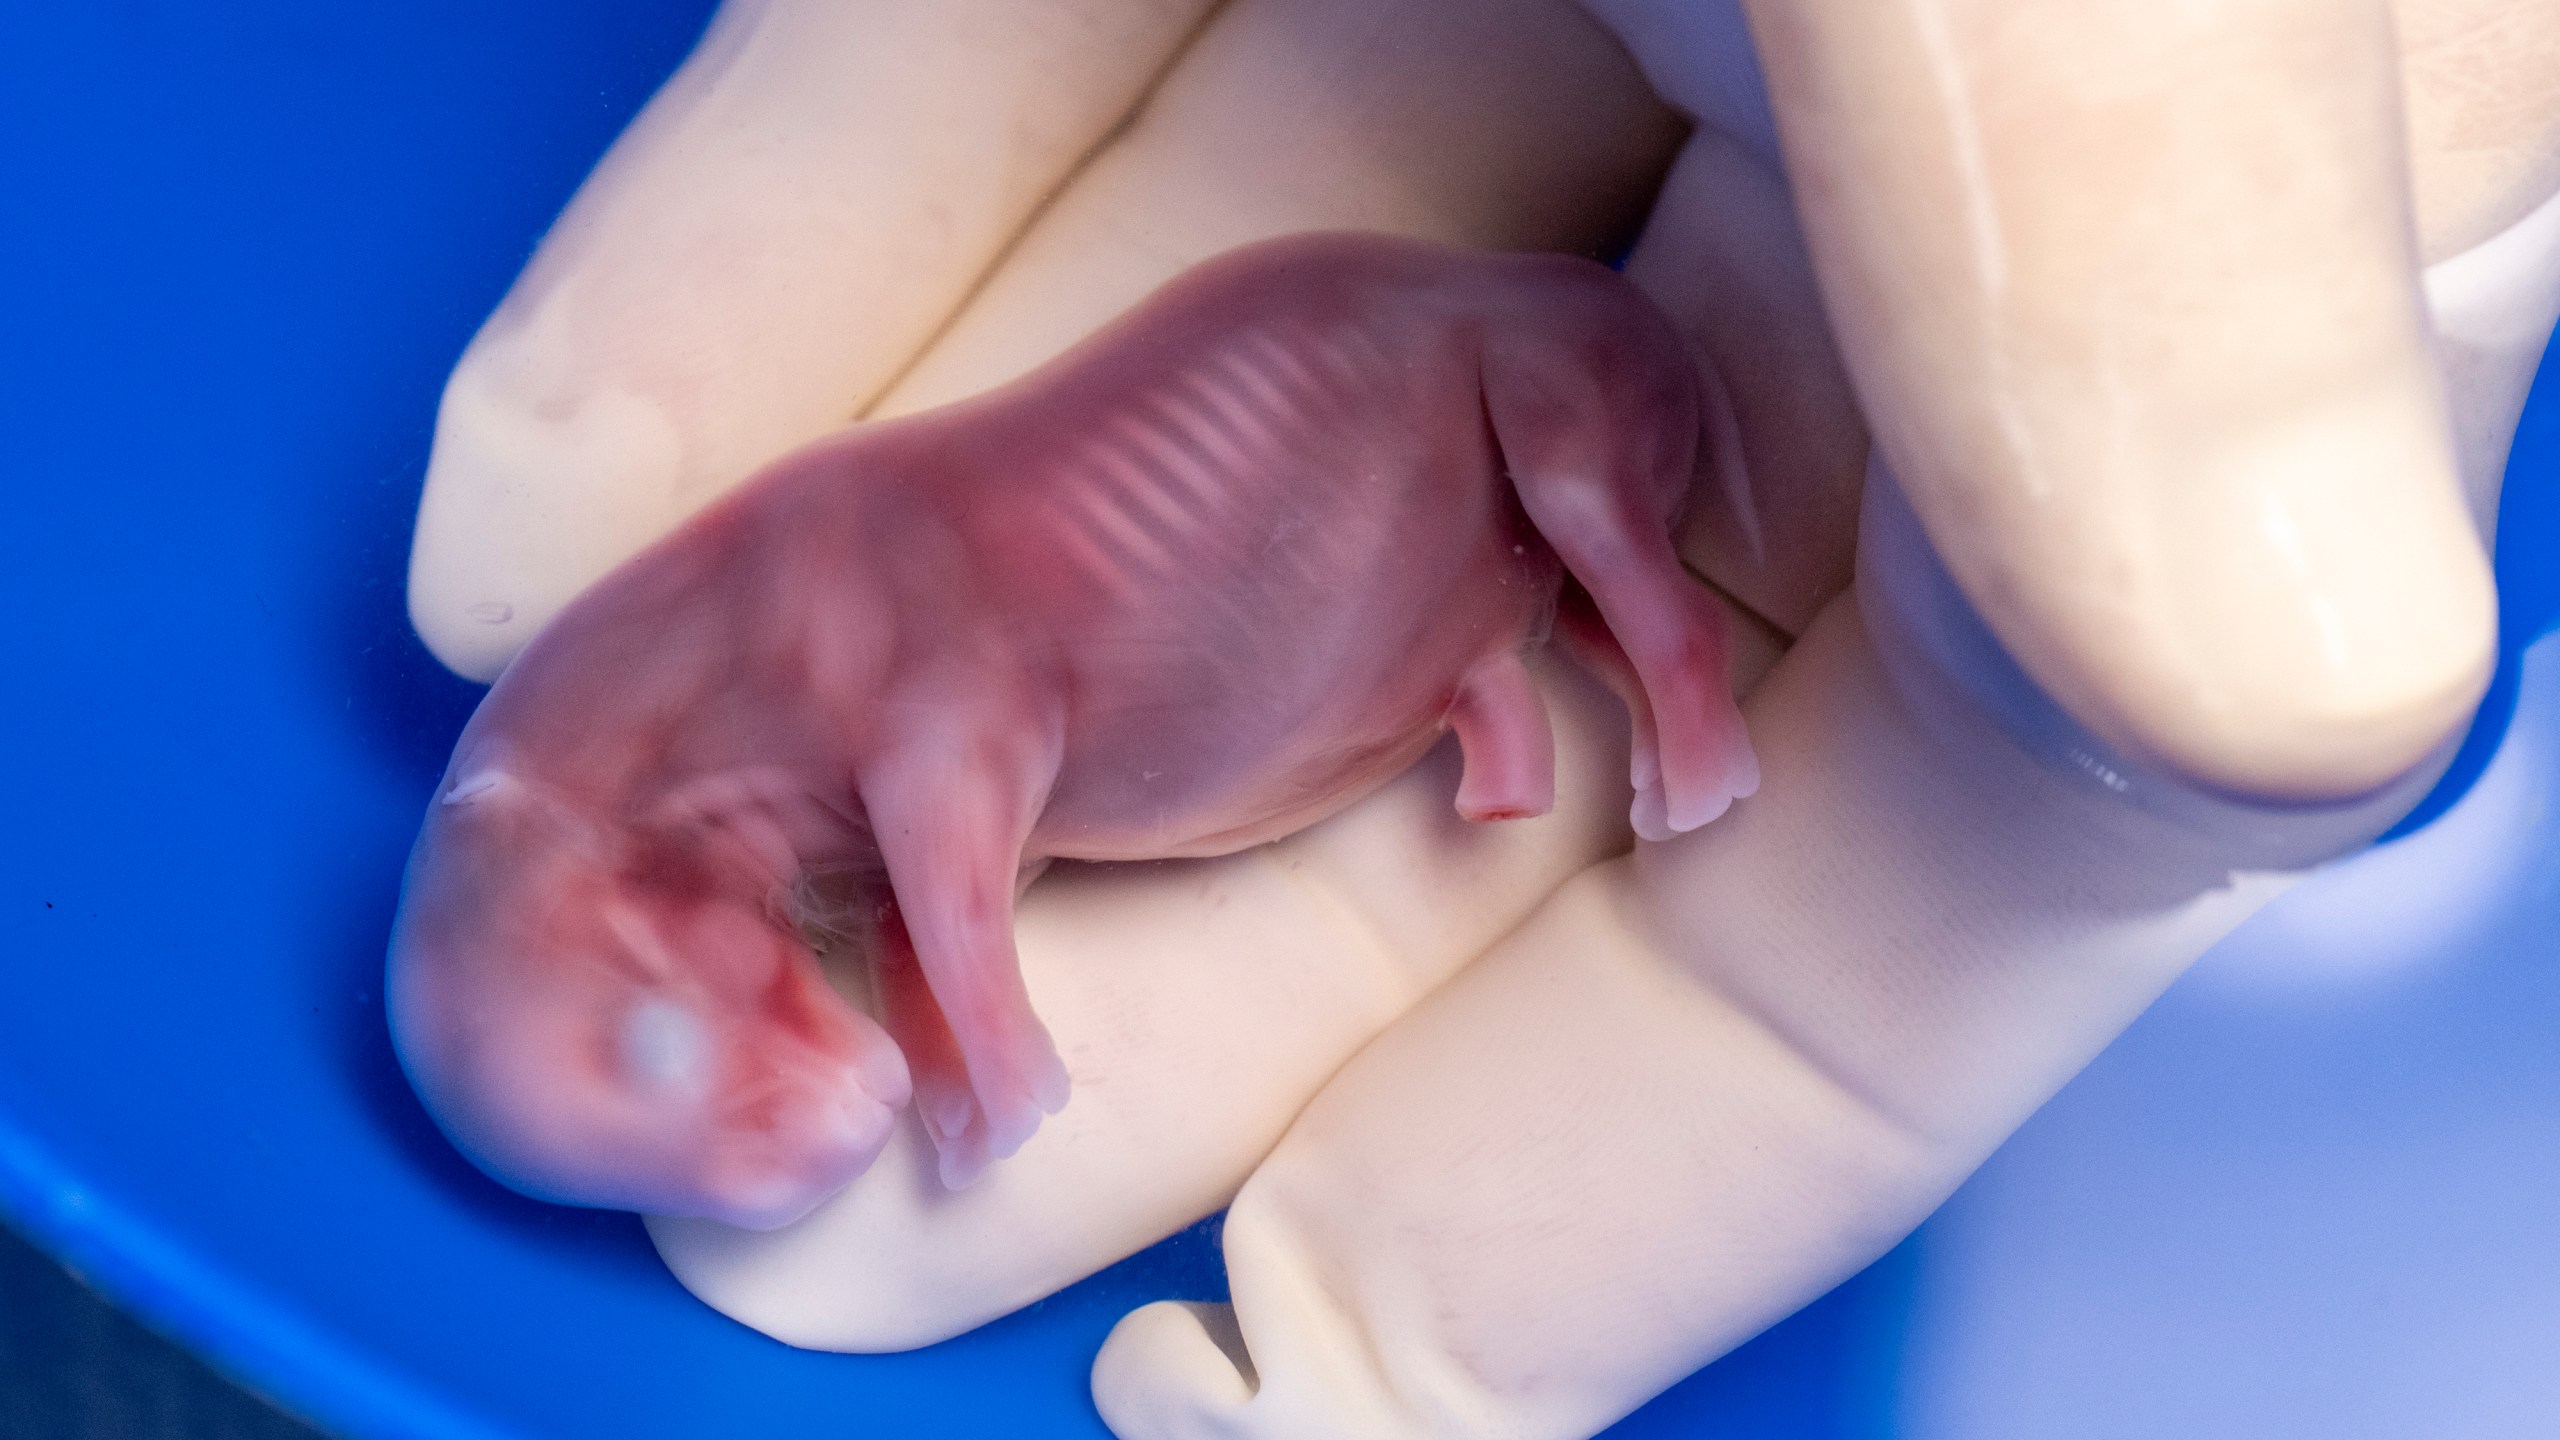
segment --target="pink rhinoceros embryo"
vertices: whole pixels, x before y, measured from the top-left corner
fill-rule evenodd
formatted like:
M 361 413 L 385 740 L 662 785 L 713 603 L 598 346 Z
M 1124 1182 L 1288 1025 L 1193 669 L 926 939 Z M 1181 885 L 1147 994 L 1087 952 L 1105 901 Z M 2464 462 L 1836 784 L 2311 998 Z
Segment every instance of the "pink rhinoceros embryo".
M 1218 855 L 1281 836 L 1351 805 L 1454 729 L 1464 755 L 1457 810 L 1477 821 L 1542 814 L 1553 800 L 1553 738 L 1521 656 L 1554 629 L 1625 699 L 1635 731 L 1633 820 L 1655 839 L 1708 822 L 1758 777 L 1725 676 L 1720 614 L 1668 541 L 1698 449 L 1698 381 L 1673 326 L 1611 270 L 1571 257 L 1458 253 L 1378 236 L 1323 235 L 1264 242 L 1196 266 L 1066 356 L 993 393 L 915 417 L 854 426 L 783 458 L 580 595 L 509 666 L 462 733 L 413 854 L 390 953 L 392 1019 L 402 1063 L 446 1133 L 493 1176 L 542 1198 L 775 1227 L 803 1214 L 865 1169 L 911 1098 L 955 1187 L 1014 1150 L 1067 1099 L 1068 1079 L 1018 975 L 1012 909 L 1026 877 L 1048 862 Z M 829 987 L 818 949 L 839 942 L 871 959 L 876 1019 Z M 1557 610 L 1563 571 L 1583 589 Z

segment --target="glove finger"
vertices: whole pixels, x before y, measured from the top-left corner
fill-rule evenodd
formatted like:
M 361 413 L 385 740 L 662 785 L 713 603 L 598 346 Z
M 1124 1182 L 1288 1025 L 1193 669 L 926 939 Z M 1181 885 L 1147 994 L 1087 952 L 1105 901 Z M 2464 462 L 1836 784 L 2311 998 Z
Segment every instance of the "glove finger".
M 2459 496 L 2454 448 L 2416 280 L 2391 18 L 2380 0 L 2175 9 L 2125 2 L 2033 10 L 1965 0 L 1893 11 L 1846 3 L 1751 6 L 1782 142 L 1830 312 L 1878 442 L 1962 589 L 2033 679 L 2119 753 L 2215 790 L 2266 800 L 2317 802 L 2370 793 L 2420 762 L 2466 719 L 2486 680 L 2495 630 L 2488 568 Z

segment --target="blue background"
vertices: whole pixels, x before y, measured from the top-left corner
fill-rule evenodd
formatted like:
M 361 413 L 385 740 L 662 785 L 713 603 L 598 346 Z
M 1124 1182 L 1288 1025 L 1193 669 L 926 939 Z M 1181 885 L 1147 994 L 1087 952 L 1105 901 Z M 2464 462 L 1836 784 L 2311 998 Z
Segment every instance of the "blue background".
M 382 1436 L 1102 1435 L 1084 1394 L 1088 1359 L 1113 1320 L 1145 1299 L 1221 1293 L 1212 1229 L 1196 1230 L 1016 1317 L 911 1357 L 855 1358 L 791 1352 L 692 1303 L 662 1271 L 632 1218 L 535 1206 L 484 1182 L 431 1129 L 392 1064 L 379 1013 L 378 964 L 409 834 L 475 690 L 437 670 L 407 631 L 400 598 L 407 537 L 441 378 L 582 174 L 699 32 L 700 0 L 190 5 L 11 6 L 0 42 L 0 674 L 0 1211 L 153 1324 L 326 1428 Z M 2560 401 L 2546 392 L 2527 419 L 2501 545 L 2508 664 L 2437 824 L 2315 883 L 2238 935 L 2029 1127 L 1941 1216 L 1873 1269 L 1612 1432 L 1623 1437 L 2460 1437 L 2560 1434 L 2560 821 L 2560 648 L 2523 656 L 2559 607 L 2560 486 Z

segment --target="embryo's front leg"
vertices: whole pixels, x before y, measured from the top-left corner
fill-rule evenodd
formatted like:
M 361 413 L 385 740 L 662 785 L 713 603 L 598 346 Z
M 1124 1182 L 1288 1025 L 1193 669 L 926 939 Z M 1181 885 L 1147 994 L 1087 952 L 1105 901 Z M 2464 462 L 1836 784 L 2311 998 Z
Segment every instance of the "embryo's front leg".
M 878 959 L 883 1022 L 906 1056 L 920 1116 L 938 1151 L 944 1184 L 958 1189 L 1019 1147 L 1067 1099 L 1067 1074 L 1023 984 L 1014 938 L 1014 905 L 1027 843 L 1055 781 L 1061 752 L 1060 726 L 1033 706 L 1001 700 L 1002 690 L 947 679 L 892 709 L 894 730 L 864 758 L 858 786 L 895 896 Z

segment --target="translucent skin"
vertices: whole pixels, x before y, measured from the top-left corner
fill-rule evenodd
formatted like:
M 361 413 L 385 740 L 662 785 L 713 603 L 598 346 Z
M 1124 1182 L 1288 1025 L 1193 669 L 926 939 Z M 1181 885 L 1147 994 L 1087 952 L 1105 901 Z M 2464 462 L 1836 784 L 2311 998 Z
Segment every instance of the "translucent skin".
M 1719 614 L 1667 539 L 1699 436 L 1696 376 L 1671 325 L 1605 267 L 1563 257 L 1461 254 L 1379 236 L 1269 241 L 1197 266 L 1082 346 L 1011 386 L 941 411 L 846 431 L 787 457 L 577 598 L 506 671 L 463 733 L 414 852 L 390 953 L 392 1024 L 408 1072 L 446 1132 L 495 1177 L 538 1197 L 771 1228 L 803 1215 L 869 1165 L 911 1092 L 955 1187 L 1016 1148 L 1066 1099 L 1067 1078 L 1021 984 L 1011 930 L 1018 889 L 1045 862 L 1222 854 L 1286 834 L 1348 806 L 1455 729 L 1465 756 L 1457 809 L 1479 820 L 1543 814 L 1554 791 L 1548 718 L 1519 658 L 1555 617 L 1561 569 L 1583 585 L 1555 628 L 1626 699 L 1636 732 L 1634 821 L 1653 837 L 1705 824 L 1758 779 L 1725 676 Z M 834 940 L 872 958 L 877 1022 L 828 987 L 814 945 Z

